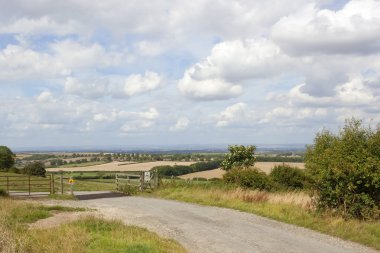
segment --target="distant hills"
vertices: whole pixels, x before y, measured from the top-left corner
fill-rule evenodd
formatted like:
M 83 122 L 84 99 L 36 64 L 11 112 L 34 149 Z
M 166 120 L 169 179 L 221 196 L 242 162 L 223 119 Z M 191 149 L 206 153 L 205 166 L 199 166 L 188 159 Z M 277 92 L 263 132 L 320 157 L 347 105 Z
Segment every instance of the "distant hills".
M 228 144 L 212 144 L 208 145 L 187 144 L 183 145 L 146 145 L 124 146 L 117 145 L 113 146 L 112 145 L 104 146 L 89 146 L 57 147 L 15 147 L 11 149 L 15 152 L 116 152 L 123 153 L 121 152 L 138 153 L 220 153 L 228 152 L 227 151 Z M 306 144 L 252 144 L 257 146 L 257 153 L 276 152 L 303 152 L 306 148 Z M 241 144 L 244 145 L 252 145 L 250 144 Z

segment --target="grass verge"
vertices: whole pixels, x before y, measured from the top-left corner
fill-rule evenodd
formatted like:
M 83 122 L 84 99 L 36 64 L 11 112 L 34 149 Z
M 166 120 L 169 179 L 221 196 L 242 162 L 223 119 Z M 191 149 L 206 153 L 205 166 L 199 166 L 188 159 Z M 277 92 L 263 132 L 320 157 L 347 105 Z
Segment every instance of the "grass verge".
M 380 220 L 367 221 L 353 220 L 345 220 L 330 214 L 316 212 L 312 207 L 309 196 L 302 192 L 285 192 L 271 193 L 238 189 L 223 185 L 220 183 L 196 184 L 189 184 L 178 182 L 164 184 L 165 185 L 149 194 L 143 194 L 146 196 L 153 196 L 168 199 L 176 200 L 204 205 L 230 208 L 259 215 L 287 223 L 307 228 L 344 239 L 360 243 L 367 246 L 380 250 Z
M 74 208 L 58 206 L 41 206 L 23 201 L 0 197 L 0 252 L 37 253 L 44 252 L 71 253 L 101 252 L 160 253 L 183 253 L 187 251 L 175 241 L 167 239 L 162 239 L 155 234 L 144 229 L 133 226 L 126 226 L 117 221 L 109 221 L 93 217 L 90 217 L 49 229 L 28 229 L 27 224 L 49 217 L 54 212 L 81 211 L 86 210 L 81 208 Z

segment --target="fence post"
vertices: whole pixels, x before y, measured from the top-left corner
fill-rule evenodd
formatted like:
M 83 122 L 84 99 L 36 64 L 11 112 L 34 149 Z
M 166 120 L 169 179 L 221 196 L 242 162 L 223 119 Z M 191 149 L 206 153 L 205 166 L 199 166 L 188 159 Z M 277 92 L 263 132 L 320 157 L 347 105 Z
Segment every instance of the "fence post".
M 156 169 L 155 172 L 155 188 L 158 188 L 159 180 L 158 169 Z
M 29 197 L 31 194 L 31 177 L 29 174 L 28 178 L 29 184 Z
M 62 171 L 60 177 L 61 191 L 61 195 L 65 194 L 64 193 L 64 189 L 63 178 L 63 173 Z
M 51 194 L 55 194 L 55 187 L 54 178 L 54 174 L 52 174 L 54 173 L 50 174 L 51 178 L 50 182 L 51 186 Z
M 7 178 L 7 192 L 9 195 L 9 178 L 7 175 L 6 180 Z
M 140 173 L 140 191 L 143 191 L 144 177 L 144 173 L 142 170 Z
M 116 191 L 119 191 L 118 179 L 118 175 L 116 172 L 115 176 L 116 184 Z

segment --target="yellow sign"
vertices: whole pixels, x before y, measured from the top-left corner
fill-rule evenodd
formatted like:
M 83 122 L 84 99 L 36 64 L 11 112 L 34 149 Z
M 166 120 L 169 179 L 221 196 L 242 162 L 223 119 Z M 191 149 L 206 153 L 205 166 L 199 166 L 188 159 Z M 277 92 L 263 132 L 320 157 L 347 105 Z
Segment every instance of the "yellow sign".
M 75 180 L 71 178 L 70 177 L 69 182 L 70 184 L 74 184 Z

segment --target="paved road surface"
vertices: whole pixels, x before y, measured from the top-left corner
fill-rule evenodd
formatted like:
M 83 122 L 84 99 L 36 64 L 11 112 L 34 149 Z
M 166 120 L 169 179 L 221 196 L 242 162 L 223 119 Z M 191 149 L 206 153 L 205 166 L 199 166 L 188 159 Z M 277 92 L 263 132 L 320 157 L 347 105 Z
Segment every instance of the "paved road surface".
M 359 245 L 305 229 L 285 224 L 250 214 L 224 208 L 208 207 L 166 200 L 140 197 L 121 197 L 114 194 L 105 199 L 99 192 L 98 195 L 83 195 L 79 197 L 84 200 L 59 202 L 64 205 L 77 206 L 95 208 L 106 217 L 120 219 L 127 224 L 137 225 L 146 228 L 163 236 L 175 239 L 191 252 L 200 253 L 206 252 L 225 253 L 231 253 L 235 252 L 242 253 L 272 253 L 277 252 L 288 253 L 351 253 L 378 252 Z

